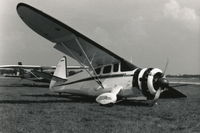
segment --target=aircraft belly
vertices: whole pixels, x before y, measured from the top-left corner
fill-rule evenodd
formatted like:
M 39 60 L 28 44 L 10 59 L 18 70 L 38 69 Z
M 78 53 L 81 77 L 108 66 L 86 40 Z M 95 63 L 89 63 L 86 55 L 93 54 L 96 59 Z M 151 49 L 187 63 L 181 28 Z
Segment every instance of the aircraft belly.
M 109 78 L 104 80 L 103 84 L 107 89 L 110 88 L 110 90 L 108 91 L 110 91 L 117 86 L 122 86 L 123 88 L 119 93 L 118 95 L 124 97 L 131 97 L 140 96 L 142 95 L 140 91 L 139 92 L 138 88 L 134 87 L 132 87 L 132 76 L 125 76 L 123 77 L 119 77 Z
M 88 95 L 87 90 L 88 89 L 82 88 L 83 82 L 79 82 L 81 83 L 77 83 L 65 86 L 65 87 L 63 91 L 70 93 L 77 93 L 83 95 Z
M 118 95 L 121 96 L 134 96 L 134 94 L 132 86 L 132 76 L 125 76 L 123 77 L 116 77 L 105 79 L 105 82 L 104 80 L 103 84 L 106 88 L 110 88 L 110 90 L 108 91 L 110 91 L 117 86 L 122 86 L 123 89 L 120 91 Z
M 119 95 L 119 96 L 126 97 L 132 97 L 141 96 L 142 95 L 140 91 L 136 88 L 134 87 L 129 87 L 131 88 L 127 88 L 123 89 L 123 90 Z
M 96 89 L 100 86 L 93 80 L 91 80 L 87 81 L 79 82 L 67 85 L 65 85 L 58 88 L 60 89 L 57 89 L 57 91 L 69 93 L 73 93 L 83 95 L 94 96 L 98 96 L 100 94 L 98 90 Z

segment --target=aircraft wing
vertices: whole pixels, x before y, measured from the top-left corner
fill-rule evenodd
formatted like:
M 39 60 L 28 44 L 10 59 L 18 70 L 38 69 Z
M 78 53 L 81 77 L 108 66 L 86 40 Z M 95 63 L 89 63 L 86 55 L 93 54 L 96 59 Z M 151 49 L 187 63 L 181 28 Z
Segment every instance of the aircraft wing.
M 54 69 L 57 67 L 53 66 L 46 66 L 32 65 L 0 65 L 0 68 L 15 68 L 28 69 L 34 69 L 38 68 L 39 70 L 39 68 L 44 69 Z
M 169 83 L 174 85 L 172 86 L 179 86 L 192 85 L 200 85 L 200 82 L 174 82 L 172 81 Z
M 23 3 L 19 3 L 17 7 L 17 11 L 22 20 L 33 30 L 40 35 L 52 42 L 56 44 L 54 48 L 62 52 L 78 61 L 80 63 L 87 66 L 91 66 L 95 67 L 108 64 L 121 63 L 128 70 L 132 70 L 136 68 L 136 66 L 127 61 L 114 53 L 103 47 L 87 37 L 68 26 L 52 17 L 35 8 Z
M 161 94 L 160 98 L 181 98 L 188 97 L 186 95 L 177 90 L 172 87 L 169 87 L 167 90 L 162 93 Z
M 33 65 L 1 65 L 0 68 L 25 68 L 29 69 L 34 68 L 41 68 L 41 66 Z

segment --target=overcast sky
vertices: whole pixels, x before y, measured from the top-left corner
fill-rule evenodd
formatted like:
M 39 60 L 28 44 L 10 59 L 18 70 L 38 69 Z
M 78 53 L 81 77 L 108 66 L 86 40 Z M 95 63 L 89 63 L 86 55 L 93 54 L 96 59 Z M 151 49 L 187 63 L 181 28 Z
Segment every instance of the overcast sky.
M 167 59 L 170 59 L 166 74 L 200 74 L 200 0 L 116 0 L 56 0 L 22 0 L 20 1 L 30 5 L 42 11 L 59 20 L 87 36 L 101 45 L 125 58 L 140 67 L 156 67 L 164 69 Z M 53 44 L 51 42 L 40 36 L 24 24 L 17 14 L 16 7 L 20 0 L 2 0 L 0 2 L 1 7 L 0 10 L 0 65 L 9 64 L 17 64 L 18 61 L 22 61 L 24 64 L 47 65 L 56 65 L 58 60 L 64 55 L 53 48 Z M 70 60 L 71 65 L 77 64 L 74 61 Z

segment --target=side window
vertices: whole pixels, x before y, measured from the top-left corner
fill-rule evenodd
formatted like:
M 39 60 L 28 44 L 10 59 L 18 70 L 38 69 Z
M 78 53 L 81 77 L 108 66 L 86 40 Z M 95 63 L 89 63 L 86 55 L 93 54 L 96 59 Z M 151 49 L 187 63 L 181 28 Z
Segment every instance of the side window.
M 96 68 L 98 69 L 95 69 L 96 74 L 100 74 L 101 70 L 101 68 Z
M 107 66 L 105 66 L 103 70 L 104 75 L 106 73 L 110 73 L 111 71 L 111 65 Z
M 119 68 L 119 64 L 114 64 L 113 67 L 114 65 L 113 72 L 118 72 Z

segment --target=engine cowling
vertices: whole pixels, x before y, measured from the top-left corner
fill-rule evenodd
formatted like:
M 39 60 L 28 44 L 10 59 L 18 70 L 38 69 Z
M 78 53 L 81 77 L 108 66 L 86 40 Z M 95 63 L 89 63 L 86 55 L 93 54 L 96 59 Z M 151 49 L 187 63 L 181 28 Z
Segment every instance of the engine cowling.
M 164 76 L 163 72 L 160 69 L 156 68 L 142 68 L 144 69 L 136 68 L 138 69 L 134 70 L 132 86 L 135 87 L 139 88 L 143 94 L 143 95 L 147 97 L 147 99 L 154 99 L 156 93 L 160 87 L 163 88 L 168 85 L 168 82 Z

